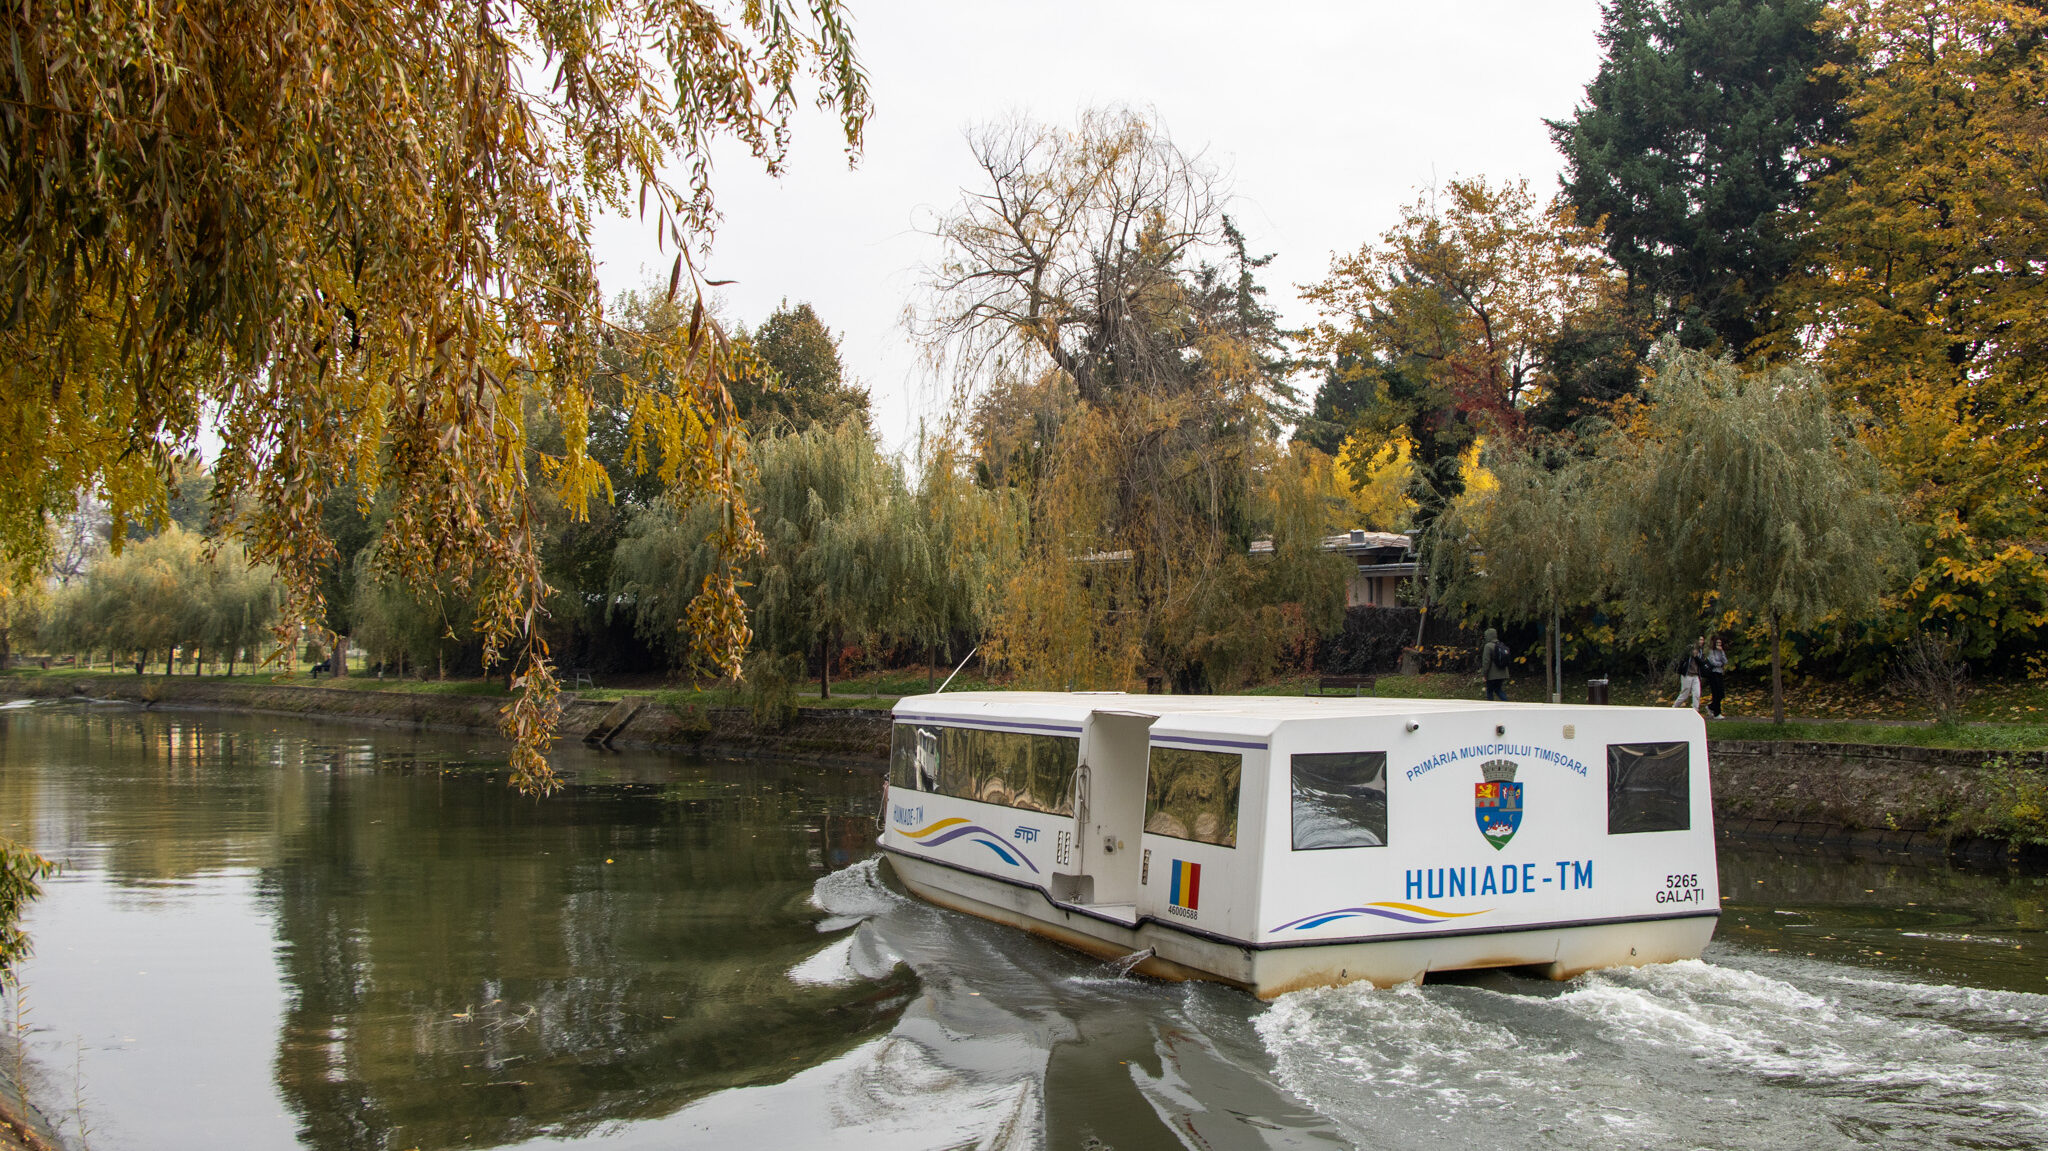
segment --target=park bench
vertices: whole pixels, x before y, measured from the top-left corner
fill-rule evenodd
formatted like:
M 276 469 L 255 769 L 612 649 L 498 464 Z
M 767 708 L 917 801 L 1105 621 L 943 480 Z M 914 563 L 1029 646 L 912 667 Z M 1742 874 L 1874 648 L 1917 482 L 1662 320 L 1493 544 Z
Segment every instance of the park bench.
M 594 687 L 591 669 L 586 667 L 570 668 L 570 687 L 573 689 L 577 687 Z
M 1348 691 L 1355 696 L 1372 689 L 1376 682 L 1376 676 L 1366 675 L 1325 675 L 1318 678 L 1316 694 L 1325 694 L 1335 691 Z

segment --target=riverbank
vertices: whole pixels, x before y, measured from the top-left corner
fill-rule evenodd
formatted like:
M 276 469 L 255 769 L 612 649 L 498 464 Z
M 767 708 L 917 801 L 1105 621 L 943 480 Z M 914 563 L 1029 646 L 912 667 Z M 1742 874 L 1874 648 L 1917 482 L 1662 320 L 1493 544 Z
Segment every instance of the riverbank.
M 12 1034 L 0 1034 L 0 1151 L 59 1151 L 62 1146 L 55 1123 L 27 1096 L 33 1094 L 47 1102 L 58 1095 L 22 1050 L 20 1038 Z M 25 1091 L 22 1079 L 31 1080 Z
M 136 676 L 112 673 L 102 676 L 0 676 L 0 698 L 57 700 L 76 699 L 151 707 L 343 720 L 385 726 L 457 732 L 495 733 L 508 696 L 487 684 L 450 683 L 447 690 L 420 690 L 422 684 L 393 685 L 389 691 L 368 680 L 345 681 L 349 686 L 207 677 Z M 610 747 L 749 757 L 761 756 L 871 768 L 888 757 L 888 700 L 871 707 L 797 708 L 791 722 L 780 726 L 758 724 L 748 708 L 677 701 L 675 692 L 613 693 L 592 698 L 571 692 L 562 694 L 558 730 L 561 741 L 574 742 L 593 737 Z
M 1740 738 L 1716 737 L 1728 728 L 1709 728 L 1716 811 L 1724 835 L 1816 843 L 1840 843 L 2048 869 L 2048 751 L 1915 746 L 1899 743 L 1753 737 L 1759 725 L 1743 725 Z M 836 700 L 834 707 L 800 707 L 781 724 L 760 723 L 747 708 L 709 704 L 710 693 L 613 691 L 583 695 L 564 693 L 559 730 L 563 742 L 586 740 L 610 746 L 728 757 L 763 757 L 877 770 L 888 758 L 890 698 Z M 53 699 L 82 698 L 144 706 L 330 719 L 433 730 L 494 733 L 506 696 L 489 684 L 383 685 L 361 680 L 332 684 L 110 674 L 102 676 L 0 676 L 0 697 Z M 1887 741 L 1910 738 L 1916 729 L 1893 727 L 1881 732 Z

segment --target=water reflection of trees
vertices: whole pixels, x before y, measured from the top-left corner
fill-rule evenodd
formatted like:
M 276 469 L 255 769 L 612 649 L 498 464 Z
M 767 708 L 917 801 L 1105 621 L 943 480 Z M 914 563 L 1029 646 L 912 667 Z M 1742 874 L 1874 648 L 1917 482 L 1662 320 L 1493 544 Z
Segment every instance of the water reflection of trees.
M 262 905 L 274 918 L 287 1001 L 278 1042 L 276 1082 L 311 1148 L 486 1146 L 544 1134 L 572 1136 L 606 1122 L 665 1114 L 719 1087 L 778 1081 L 841 1052 L 893 1023 L 910 989 L 909 975 L 833 988 L 793 984 L 785 972 L 832 941 L 807 899 L 816 877 L 871 852 L 880 781 L 872 776 L 764 764 L 690 765 L 658 756 L 562 756 L 575 787 L 548 801 L 521 800 L 502 784 L 503 758 L 456 736 L 74 705 L 0 717 L 0 809 L 25 840 L 137 890 L 226 869 L 255 873 Z
M 874 836 L 875 782 L 867 777 L 737 765 L 700 768 L 670 782 L 584 787 L 538 805 L 484 779 L 439 777 L 428 785 L 386 774 L 330 777 L 317 811 L 265 876 L 265 894 L 275 901 L 285 977 L 292 990 L 277 1062 L 281 1091 L 303 1120 L 305 1142 L 319 1148 L 482 1146 L 541 1135 L 574 1136 L 602 1122 L 663 1115 L 716 1088 L 779 1080 L 848 1048 L 893 1021 L 908 991 L 908 978 L 838 987 L 798 986 L 785 972 L 829 942 L 807 901 L 814 879 L 831 865 L 863 856 Z
M 275 844 L 305 816 L 303 789 L 308 777 L 303 768 L 318 754 L 300 741 L 279 738 L 267 725 L 222 725 L 191 716 L 129 708 L 75 704 L 0 717 L 0 801 L 8 812 L 36 814 L 21 834 L 51 858 L 76 862 L 84 851 L 118 883 L 144 885 L 234 868 L 261 867 L 273 862 Z

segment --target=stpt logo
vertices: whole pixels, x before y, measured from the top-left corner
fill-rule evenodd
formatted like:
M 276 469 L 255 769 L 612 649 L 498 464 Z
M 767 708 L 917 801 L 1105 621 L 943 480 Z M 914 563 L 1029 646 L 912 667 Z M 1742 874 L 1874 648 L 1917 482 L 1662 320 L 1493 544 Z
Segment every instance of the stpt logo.
M 1198 918 L 1201 875 L 1201 864 L 1182 860 L 1173 860 L 1170 871 L 1169 913 L 1191 919 Z
M 1475 785 L 1475 818 L 1479 829 L 1488 842 L 1497 850 L 1504 848 L 1517 832 L 1523 813 L 1524 784 L 1513 780 L 1518 767 L 1512 760 L 1492 760 L 1482 765 L 1483 781 Z

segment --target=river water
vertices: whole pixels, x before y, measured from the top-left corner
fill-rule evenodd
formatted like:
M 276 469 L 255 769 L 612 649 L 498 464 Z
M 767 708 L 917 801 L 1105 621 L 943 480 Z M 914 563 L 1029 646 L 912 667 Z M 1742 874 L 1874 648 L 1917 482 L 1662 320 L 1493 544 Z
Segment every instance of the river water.
M 879 781 L 866 773 L 565 750 L 568 791 L 540 803 L 512 795 L 485 740 L 317 724 L 49 704 L 0 708 L 0 832 L 32 843 L 64 866 L 27 919 L 37 949 L 5 1014 L 44 1108 L 72 1145 L 102 1151 L 197 1148 L 739 1147 L 926 1148 L 1738 1148 L 2048 1147 L 2048 880 L 1784 848 L 1723 847 L 1723 927 L 1706 960 L 1551 984 L 1493 972 L 1391 991 L 1351 988 L 1289 995 L 1269 1005 L 1217 986 L 1136 980 L 1019 932 L 929 907 L 894 893 L 872 855 Z

